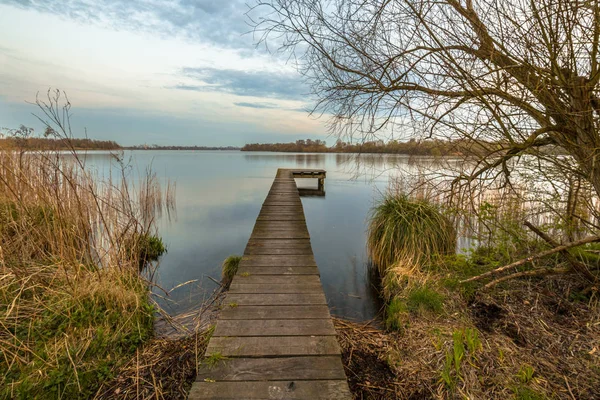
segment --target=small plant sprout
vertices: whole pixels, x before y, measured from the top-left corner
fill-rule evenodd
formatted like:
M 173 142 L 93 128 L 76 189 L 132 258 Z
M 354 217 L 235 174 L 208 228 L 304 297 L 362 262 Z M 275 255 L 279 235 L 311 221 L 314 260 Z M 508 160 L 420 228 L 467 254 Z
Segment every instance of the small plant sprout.
M 521 383 L 526 384 L 528 384 L 533 378 L 535 372 L 533 367 L 529 365 L 525 364 L 526 365 L 522 365 L 517 375 Z

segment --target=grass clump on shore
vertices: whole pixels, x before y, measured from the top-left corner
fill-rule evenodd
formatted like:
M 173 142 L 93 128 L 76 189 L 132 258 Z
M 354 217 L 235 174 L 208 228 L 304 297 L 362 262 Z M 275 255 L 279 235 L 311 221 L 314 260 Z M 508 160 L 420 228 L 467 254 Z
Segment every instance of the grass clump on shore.
M 155 238 L 154 216 L 142 213 L 141 200 L 161 208 L 162 198 L 153 176 L 149 175 L 137 185 L 129 185 L 125 173 L 116 181 L 90 172 L 77 154 L 9 149 L 0 153 L 0 353 L 0 398 L 22 399 L 93 398 L 102 384 L 116 375 L 121 367 L 134 357 L 138 349 L 152 337 L 155 309 L 149 297 L 149 283 L 138 272 L 143 255 L 127 242 L 130 237 Z M 69 113 L 69 104 L 60 109 L 58 96 L 51 98 L 46 110 L 51 121 L 60 122 L 59 126 L 68 126 L 61 116 Z M 155 240 L 150 250 L 157 249 Z
M 454 227 L 448 218 L 434 205 L 424 200 L 415 200 L 401 194 L 387 194 L 377 206 L 373 209 L 368 229 L 368 252 L 382 281 L 383 296 L 388 301 L 408 284 L 408 280 L 423 281 L 426 274 L 425 267 L 438 256 L 454 253 L 456 245 L 456 235 Z
M 222 265 L 222 283 L 225 287 L 229 287 L 230 284 L 238 270 L 242 257 L 235 255 L 231 255 L 225 259 Z

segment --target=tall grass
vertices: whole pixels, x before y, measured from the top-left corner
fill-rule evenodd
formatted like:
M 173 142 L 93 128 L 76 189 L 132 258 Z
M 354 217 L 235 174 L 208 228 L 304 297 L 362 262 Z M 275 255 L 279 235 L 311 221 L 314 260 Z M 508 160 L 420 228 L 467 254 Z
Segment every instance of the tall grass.
M 91 172 L 77 153 L 61 154 L 53 152 L 24 152 L 16 148 L 0 151 L 0 398 L 92 398 L 97 388 L 134 354 L 137 347 L 152 335 L 154 309 L 149 298 L 149 283 L 140 276 L 139 267 L 146 238 L 156 235 L 154 219 L 147 210 L 150 203 L 159 208 L 165 198 L 151 173 L 135 185 L 131 184 L 125 174 L 104 178 Z M 56 130 L 68 138 L 68 122 L 60 116 L 68 114 L 68 102 L 62 111 L 58 106 L 58 98 L 53 98 L 51 112 L 59 119 Z
M 456 233 L 451 221 L 434 205 L 424 200 L 410 199 L 407 195 L 397 194 L 386 194 L 382 200 L 372 211 L 368 231 L 368 252 L 379 274 L 382 278 L 384 296 L 389 300 L 403 279 L 410 277 L 418 277 L 423 275 L 423 267 L 434 260 L 436 256 L 454 253 L 456 245 Z

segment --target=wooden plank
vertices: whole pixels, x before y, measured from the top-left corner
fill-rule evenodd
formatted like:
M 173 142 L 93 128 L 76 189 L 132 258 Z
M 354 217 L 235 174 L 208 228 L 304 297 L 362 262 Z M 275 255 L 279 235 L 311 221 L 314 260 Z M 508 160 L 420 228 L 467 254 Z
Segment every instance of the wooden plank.
M 294 283 L 311 284 L 320 284 L 321 282 L 319 276 L 305 275 L 295 276 L 279 275 L 275 275 L 271 276 L 267 275 L 241 275 L 236 275 L 232 284 L 233 286 L 235 283 L 254 284 L 264 284 L 273 285 Z
M 244 250 L 244 255 L 312 255 L 312 250 L 310 247 L 280 248 L 269 248 L 253 246 L 249 246 Z
M 259 214 L 257 221 L 293 221 L 291 220 L 300 221 L 304 221 L 305 219 L 304 215 L 295 213 L 291 214 L 287 214 L 275 213 L 276 214 L 268 213 L 263 214 Z
M 320 275 L 317 267 L 239 267 L 238 274 L 263 275 Z
M 302 208 L 302 206 L 300 202 L 291 201 L 287 201 L 282 199 L 274 199 L 272 200 L 268 200 L 263 203 L 263 209 L 267 207 L 284 208 L 288 208 L 293 207 L 298 209 Z
M 336 332 L 331 319 L 303 319 L 299 320 L 219 320 L 212 337 L 227 336 L 225 337 L 238 336 L 335 336 Z
M 282 380 L 332 380 L 345 379 L 345 373 L 338 357 L 330 356 L 316 357 L 312 356 L 304 357 L 286 357 L 266 359 L 248 358 L 232 358 L 224 360 L 215 366 L 203 364 L 199 365 L 199 373 L 196 381 L 204 381 L 204 379 L 210 379 L 230 382 L 243 381 Z
M 323 400 L 326 399 L 333 400 L 352 399 L 349 389 L 344 377 L 343 380 L 321 381 L 294 381 L 236 382 L 195 382 L 189 394 L 188 400 L 216 399 L 225 400 L 240 400 L 240 393 L 243 393 L 243 399 L 251 400 L 264 399 L 262 400 L 283 399 L 290 400 L 305 399 Z
M 226 307 L 220 311 L 219 320 L 246 319 L 253 319 L 257 320 L 270 319 L 315 319 L 330 318 L 329 308 L 325 305 L 312 305 L 310 306 L 250 306 Z
M 310 239 L 255 239 L 251 238 L 248 242 L 247 246 L 259 247 L 268 248 L 295 248 L 304 247 L 311 248 Z
M 277 231 L 273 230 L 269 231 L 259 230 L 261 231 L 253 231 L 252 236 L 253 238 L 258 239 L 262 238 L 269 239 L 271 238 L 276 239 L 285 239 L 306 238 L 310 238 L 308 231 L 303 232 L 301 231 L 290 231 L 292 230 L 284 231 Z
M 284 294 L 241 294 L 229 293 L 224 301 L 224 306 L 228 308 L 228 305 L 235 304 L 238 306 L 247 306 L 262 305 L 266 306 L 275 305 L 326 305 L 327 302 L 323 292 L 319 293 Z
M 239 266 L 313 266 L 317 266 L 317 265 L 313 255 L 306 256 L 305 255 L 299 256 L 289 256 L 267 255 L 250 255 L 246 256 L 243 256 Z M 262 246 L 266 248 L 270 246 Z
M 296 294 L 319 293 L 323 291 L 321 284 L 311 284 L 299 283 L 279 284 L 275 285 L 269 284 L 250 284 L 240 283 L 239 279 L 236 283 L 235 279 L 230 286 L 229 293 L 240 294 Z
M 287 211 L 288 212 L 296 211 L 303 212 L 303 208 L 301 204 L 295 205 L 297 204 L 284 204 L 270 205 L 266 204 L 262 206 L 261 212 Z
M 300 229 L 307 230 L 307 227 L 305 221 L 257 221 L 254 226 L 254 229 L 259 230 L 271 229 L 274 230 L 283 230 Z
M 205 355 L 219 354 L 226 357 L 268 357 L 281 356 L 340 355 L 341 353 L 337 340 L 335 336 L 266 336 L 262 337 L 212 337 L 208 345 Z
M 277 232 L 281 234 L 290 234 L 295 233 L 308 234 L 308 230 L 306 226 L 299 225 L 295 226 L 290 226 L 286 227 L 282 226 L 269 227 L 261 226 L 255 226 L 252 233 L 252 238 L 256 238 L 254 234 L 268 234 L 272 232 Z M 306 237 L 307 240 L 311 237 Z

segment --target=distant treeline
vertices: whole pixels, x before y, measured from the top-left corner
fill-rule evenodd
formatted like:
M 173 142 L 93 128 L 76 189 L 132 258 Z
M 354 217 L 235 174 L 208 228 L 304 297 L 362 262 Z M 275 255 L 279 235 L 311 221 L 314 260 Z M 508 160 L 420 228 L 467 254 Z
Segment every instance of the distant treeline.
M 386 143 L 380 140 L 376 141 L 365 142 L 360 144 L 351 144 L 338 140 L 335 145 L 331 147 L 327 147 L 325 141 L 307 139 L 289 143 L 256 144 L 247 144 L 240 150 L 245 151 L 299 152 L 332 153 L 380 153 L 435 156 L 448 155 L 462 155 L 466 145 L 461 141 L 447 141 L 435 139 L 416 141 L 418 140 L 412 139 L 406 142 L 401 142 L 396 140 L 392 140 Z
M 136 146 L 127 147 L 124 149 L 131 150 L 240 150 L 240 147 L 229 146 L 223 147 L 196 146 L 170 146 L 148 145 L 138 145 Z
M 120 145 L 113 141 L 95 140 L 86 138 L 80 139 L 76 138 L 66 139 L 42 138 L 25 138 L 16 136 L 0 139 L 0 149 L 12 149 L 35 150 L 67 150 L 71 149 L 84 150 L 115 150 L 122 149 Z

